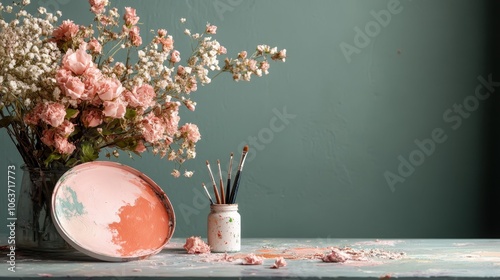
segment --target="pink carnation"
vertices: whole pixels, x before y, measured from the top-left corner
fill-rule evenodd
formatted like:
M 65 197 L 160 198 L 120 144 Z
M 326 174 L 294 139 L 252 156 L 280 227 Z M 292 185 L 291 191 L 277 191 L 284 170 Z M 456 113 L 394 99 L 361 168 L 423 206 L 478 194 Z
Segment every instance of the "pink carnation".
M 139 141 L 138 141 L 136 146 L 134 150 L 135 152 L 142 153 L 147 150 L 146 149 L 146 148 L 143 141 L 141 140 Z
M 70 135 L 74 130 L 74 124 L 71 122 L 67 120 L 64 120 L 64 121 L 61 125 L 56 128 L 57 133 L 60 135 L 64 137 L 69 137 Z
M 85 86 L 84 84 L 78 77 L 70 76 L 64 84 L 62 84 L 62 88 L 64 93 L 69 97 L 73 99 L 77 99 L 81 98 L 85 90 Z
M 108 78 L 109 79 L 104 79 L 98 86 L 97 92 L 99 96 L 100 99 L 104 101 L 110 101 L 120 96 L 124 89 L 121 83 L 118 79 L 114 79 Z
M 132 45 L 136 46 L 140 46 L 142 43 L 142 39 L 140 35 L 140 31 L 139 27 L 135 26 L 133 26 L 133 27 L 129 29 L 129 37 L 132 44 Z
M 96 109 L 87 109 L 89 110 L 85 110 L 82 114 L 81 119 L 85 127 L 95 127 L 99 125 L 103 122 L 103 115 L 101 111 Z
M 44 104 L 42 103 L 38 103 L 34 108 L 25 115 L 24 120 L 24 121 L 26 124 L 37 125 L 40 120 L 40 116 L 41 114 L 44 110 Z
M 106 101 L 103 103 L 104 107 L 103 114 L 108 117 L 117 118 L 123 118 L 126 112 L 126 108 L 127 104 L 125 101 L 120 98 L 118 98 L 113 101 Z
M 64 105 L 59 103 L 51 102 L 50 103 L 44 104 L 44 106 L 43 110 L 40 115 L 41 120 L 50 125 L 54 127 L 57 127 L 62 124 L 66 115 L 66 109 Z
M 142 134 L 144 138 L 147 142 L 154 143 L 162 139 L 164 139 L 164 134 L 166 126 L 165 125 L 160 118 L 159 118 L 152 113 L 150 113 L 143 119 L 142 124 Z
M 126 25 L 130 26 L 133 25 L 137 24 L 139 20 L 139 18 L 136 14 L 136 9 L 134 9 L 130 7 L 125 7 L 125 11 L 124 18 Z
M 179 130 L 184 137 L 189 141 L 193 143 L 195 143 L 201 139 L 201 136 L 198 129 L 197 125 L 189 123 L 183 125 Z
M 126 100 L 130 106 L 135 108 L 137 107 L 141 107 L 146 108 L 150 106 L 154 103 L 153 100 L 156 95 L 152 86 L 148 84 L 145 84 L 139 87 L 134 87 L 134 88 L 131 92 L 129 91 L 124 92 L 124 97 L 125 95 Z
M 164 51 L 171 51 L 173 49 L 174 45 L 174 41 L 172 37 L 173 36 L 168 36 L 165 38 L 160 38 L 159 40 L 162 45 Z
M 58 41 L 68 41 L 75 37 L 79 30 L 79 26 L 75 24 L 74 23 L 73 21 L 69 20 L 65 20 L 59 27 L 53 30 L 52 36 Z
M 216 34 L 217 26 L 213 25 L 211 25 L 207 24 L 206 29 L 206 33 L 209 34 Z
M 91 11 L 96 14 L 100 14 L 104 12 L 105 11 L 105 7 L 107 4 L 107 0 L 89 0 L 89 2 L 91 6 Z
M 96 54 L 100 54 L 102 51 L 102 47 L 100 43 L 95 39 L 92 39 L 87 45 L 87 49 Z
M 59 153 L 68 155 L 72 154 L 75 149 L 76 149 L 75 145 L 69 142 L 68 139 L 58 134 L 55 134 L 54 137 L 54 145 L 57 150 Z
M 80 48 L 74 52 L 72 49 L 68 49 L 68 50 L 64 56 L 62 61 L 63 67 L 67 70 L 69 70 L 75 74 L 80 75 L 86 71 L 90 67 L 93 65 L 92 56 L 86 52 L 85 48 L 86 48 L 86 43 L 84 48 Z
M 54 137 L 55 133 L 53 129 L 47 129 L 42 132 L 42 134 L 41 141 L 46 145 L 50 147 L 53 147 L 55 142 L 54 141 Z
M 85 91 L 81 98 L 83 100 L 93 100 L 98 90 L 103 79 L 103 75 L 99 69 L 94 67 L 91 67 L 86 70 L 82 76 L 82 79 L 85 85 Z M 96 98 L 96 102 L 97 101 L 101 100 L 98 98 Z M 101 104 L 99 102 L 97 105 Z

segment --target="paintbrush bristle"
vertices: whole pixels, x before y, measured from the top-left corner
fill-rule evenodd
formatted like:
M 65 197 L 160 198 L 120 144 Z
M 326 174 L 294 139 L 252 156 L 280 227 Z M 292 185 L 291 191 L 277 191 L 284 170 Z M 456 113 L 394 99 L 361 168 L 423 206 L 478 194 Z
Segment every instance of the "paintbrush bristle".
M 246 144 L 243 149 L 243 152 L 246 153 L 248 152 L 249 148 L 248 144 L 247 146 Z
M 209 165 L 209 161 L 207 159 L 206 161 L 206 165 Z

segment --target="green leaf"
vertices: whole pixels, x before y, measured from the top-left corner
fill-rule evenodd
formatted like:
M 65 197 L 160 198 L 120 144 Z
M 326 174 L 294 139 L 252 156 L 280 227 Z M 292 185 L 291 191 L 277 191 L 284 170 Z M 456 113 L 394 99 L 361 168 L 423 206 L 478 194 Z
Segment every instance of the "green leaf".
M 45 166 L 49 166 L 49 165 L 52 161 L 57 160 L 61 158 L 61 155 L 59 153 L 55 152 L 54 152 L 50 154 L 44 162 Z
M 129 120 L 135 118 L 137 114 L 136 110 L 128 108 L 127 107 L 125 115 L 125 119 Z
M 81 151 L 82 157 L 81 155 L 82 162 L 87 162 L 96 160 L 98 157 L 98 151 L 97 151 L 93 148 L 92 144 L 87 142 L 88 143 L 84 143 L 83 142 Z
M 74 117 L 76 117 L 76 115 L 77 115 L 79 111 L 76 109 L 68 108 L 66 109 L 66 113 L 65 117 L 66 119 L 70 119 Z

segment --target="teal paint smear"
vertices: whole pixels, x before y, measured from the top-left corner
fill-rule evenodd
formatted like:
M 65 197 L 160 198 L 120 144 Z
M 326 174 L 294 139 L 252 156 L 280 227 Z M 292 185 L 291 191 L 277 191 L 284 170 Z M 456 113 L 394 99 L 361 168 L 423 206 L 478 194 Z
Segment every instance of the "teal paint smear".
M 70 194 L 70 196 L 66 198 L 58 198 L 58 205 L 61 207 L 59 211 L 63 213 L 63 214 L 66 218 L 80 216 L 86 213 L 86 212 L 83 205 L 78 199 L 76 192 L 69 186 L 64 186 L 65 190 Z

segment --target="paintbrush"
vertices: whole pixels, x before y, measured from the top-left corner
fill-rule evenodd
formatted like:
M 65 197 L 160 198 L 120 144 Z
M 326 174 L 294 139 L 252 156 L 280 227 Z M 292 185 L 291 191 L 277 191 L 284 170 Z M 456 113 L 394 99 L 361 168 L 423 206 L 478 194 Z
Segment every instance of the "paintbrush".
M 219 195 L 215 181 L 213 175 L 212 171 L 210 167 L 209 161 L 207 160 L 206 159 L 206 164 L 209 171 L 209 173 L 213 186 L 214 191 L 216 198 L 217 204 L 221 204 L 220 196 Z
M 244 164 L 245 159 L 249 148 L 247 144 L 243 149 L 243 150 L 239 165 L 235 178 L 232 189 L 230 201 L 230 204 L 234 204 L 235 202 L 239 186 L 240 178 L 241 180 L 241 175 Z
M 221 203 L 224 204 L 226 200 L 225 197 L 223 182 L 221 171 L 220 162 L 220 160 L 217 160 L 218 169 L 219 173 L 219 179 L 220 189 Z
M 233 158 L 233 153 L 231 152 L 230 156 L 230 160 L 228 172 L 227 178 L 226 193 L 226 199 L 225 203 L 228 204 L 230 203 L 231 186 L 231 174 Z
M 202 183 L 202 185 L 205 191 L 207 196 L 209 199 L 211 204 L 215 204 L 214 203 L 204 183 Z

